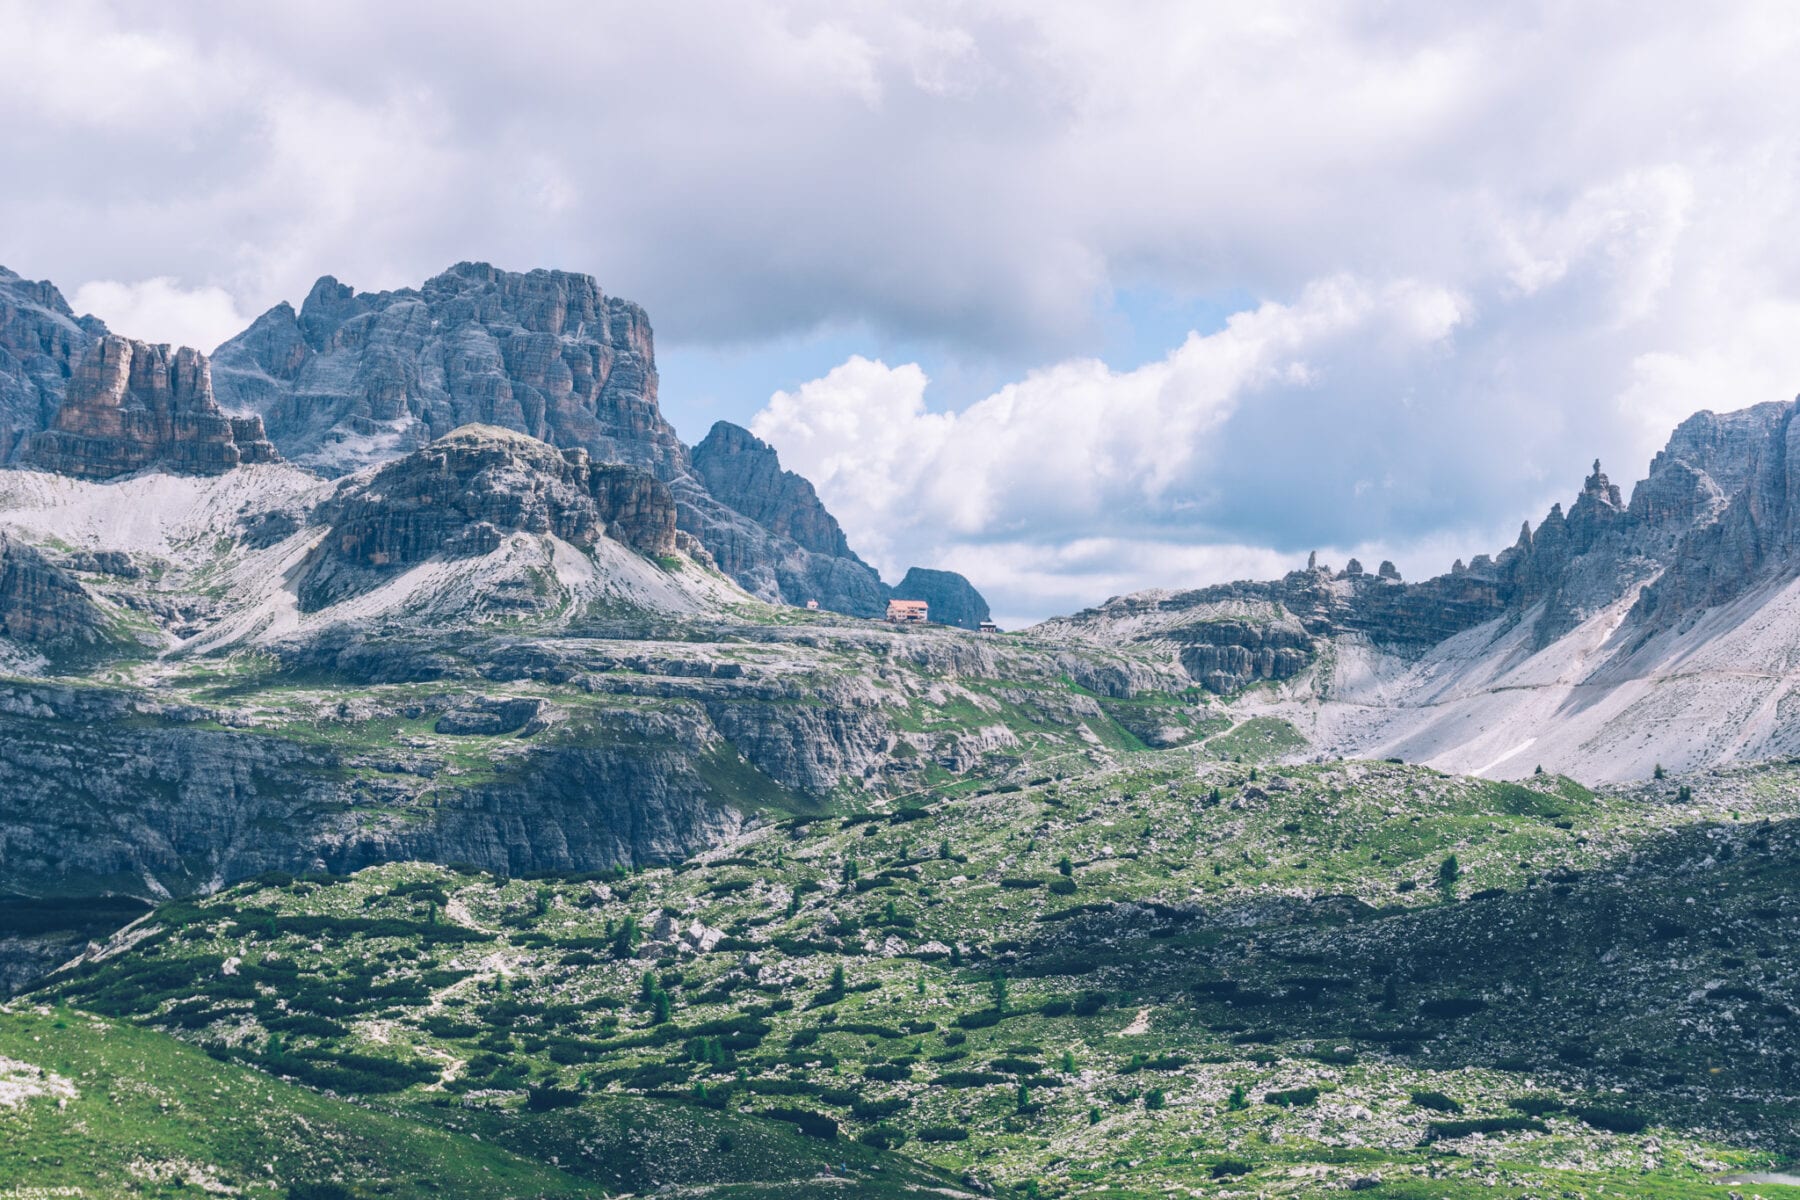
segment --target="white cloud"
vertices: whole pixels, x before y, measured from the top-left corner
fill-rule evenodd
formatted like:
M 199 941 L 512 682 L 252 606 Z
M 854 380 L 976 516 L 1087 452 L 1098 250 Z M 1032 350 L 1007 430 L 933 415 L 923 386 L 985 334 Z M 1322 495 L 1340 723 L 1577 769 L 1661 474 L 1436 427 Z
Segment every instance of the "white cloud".
M 69 299 L 73 310 L 101 317 L 112 331 L 143 341 L 190 346 L 209 353 L 219 344 L 244 329 L 250 319 L 238 310 L 231 294 L 220 288 L 208 286 L 188 289 L 172 278 L 160 277 L 133 282 L 98 280 L 82 284 Z
M 1039 370 L 956 413 L 927 410 L 927 376 L 915 363 L 894 367 L 858 356 L 793 391 L 777 392 L 751 422 L 752 431 L 778 448 L 786 465 L 811 479 L 862 553 L 891 576 L 913 563 L 981 559 L 973 575 L 985 587 L 1006 586 L 999 575 L 1029 559 L 1039 575 L 1053 566 L 1094 586 L 1104 579 L 1150 582 L 1117 562 L 1093 565 L 1094 547 L 1136 544 L 1118 531 L 1177 522 L 1202 527 L 1214 506 L 1208 477 L 1220 428 L 1242 403 L 1333 386 L 1341 371 L 1363 371 L 1369 359 L 1428 352 L 1461 323 L 1466 303 L 1455 295 L 1410 279 L 1379 287 L 1340 277 L 1313 284 L 1291 305 L 1271 303 L 1234 315 L 1217 334 L 1193 334 L 1162 360 L 1122 373 L 1092 359 L 1072 360 Z M 1191 546 L 1211 563 L 1274 561 L 1274 551 Z M 1011 567 L 993 553 L 996 543 L 1012 546 Z
M 1185 0 L 1107 6 L 997 0 L 982 5 L 753 0 L 666 6 L 549 0 L 530 11 L 440 0 L 178 5 L 0 0 L 0 159 L 23 185 L 0 191 L 0 264 L 53 280 L 196 281 L 227 291 L 243 315 L 300 295 L 326 271 L 363 288 L 410 285 L 464 257 L 584 270 L 649 307 L 665 344 L 724 346 L 802 338 L 823 327 L 874 331 L 865 361 L 809 364 L 759 419 L 793 464 L 816 473 L 860 543 L 882 560 L 1023 541 L 1033 555 L 1063 540 L 1293 549 L 1510 523 L 1573 486 L 1596 453 L 1628 479 L 1685 412 L 1786 398 L 1799 389 L 1800 92 L 1791 85 L 1800 23 L 1776 0 L 1716 4 L 1395 6 L 1382 1 L 1197 6 Z M 1095 360 L 1132 293 L 1214 304 L 1243 296 L 1235 323 L 1131 371 Z M 222 331 L 218 297 L 138 283 L 87 305 L 132 334 L 206 341 Z M 920 347 L 938 373 L 1016 381 L 950 413 L 921 372 L 871 361 L 892 344 Z

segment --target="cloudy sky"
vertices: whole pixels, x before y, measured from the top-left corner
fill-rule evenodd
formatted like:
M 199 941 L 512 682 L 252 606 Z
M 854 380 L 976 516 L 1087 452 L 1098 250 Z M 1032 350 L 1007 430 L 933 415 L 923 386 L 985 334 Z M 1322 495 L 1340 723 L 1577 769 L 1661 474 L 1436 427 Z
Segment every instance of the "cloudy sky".
M 366 290 L 414 284 L 458 259 L 581 270 L 648 307 L 657 328 L 665 410 L 691 442 L 719 417 L 747 423 L 816 483 L 863 553 L 894 579 L 911 562 L 963 569 L 1012 621 L 1077 607 L 1129 589 L 1279 572 L 1319 547 L 1328 559 L 1393 557 L 1410 578 L 1510 542 L 1521 519 L 1573 494 L 1594 456 L 1628 485 L 1677 421 L 1692 411 L 1791 398 L 1800 388 L 1800 19 L 1787 4 L 999 3 L 367 3 L 118 5 L 0 0 L 0 263 L 58 286 L 124 333 L 209 347 L 325 272 Z

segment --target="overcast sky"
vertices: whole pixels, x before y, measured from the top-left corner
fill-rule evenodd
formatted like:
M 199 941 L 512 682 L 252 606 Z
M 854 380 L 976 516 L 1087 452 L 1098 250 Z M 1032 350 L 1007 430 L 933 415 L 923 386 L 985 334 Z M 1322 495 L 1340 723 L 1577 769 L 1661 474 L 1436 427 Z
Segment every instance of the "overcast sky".
M 1789 4 L 1019 4 L 509 3 L 101 4 L 0 2 L 0 264 L 55 283 L 122 333 L 210 346 L 327 272 L 364 290 L 411 285 L 461 258 L 579 270 L 648 307 L 657 331 L 665 408 L 690 442 L 720 416 L 750 425 L 815 482 L 857 546 L 893 580 L 911 562 L 961 568 L 1015 623 L 1148 585 L 1184 586 L 1298 566 L 1308 550 L 1394 558 L 1409 578 L 1511 542 L 1521 520 L 1573 495 L 1594 456 L 1628 487 L 1678 419 L 1791 396 L 1800 389 L 1800 19 Z

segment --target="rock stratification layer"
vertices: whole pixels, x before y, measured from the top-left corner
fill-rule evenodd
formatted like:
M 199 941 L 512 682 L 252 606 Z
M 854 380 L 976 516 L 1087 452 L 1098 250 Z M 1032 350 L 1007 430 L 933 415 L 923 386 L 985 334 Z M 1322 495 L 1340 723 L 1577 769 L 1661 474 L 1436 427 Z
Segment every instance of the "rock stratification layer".
M 644 470 L 618 464 L 594 464 L 582 449 L 559 450 L 533 438 L 497 427 L 468 426 L 378 470 L 370 478 L 347 481 L 319 513 L 330 526 L 299 593 L 304 606 L 315 609 L 433 557 L 464 558 L 490 554 L 511 534 L 551 535 L 584 550 L 604 536 L 649 556 L 669 555 L 676 550 L 675 505 L 666 485 Z
M 265 436 L 259 416 L 231 417 L 221 411 L 214 397 L 207 357 L 189 348 L 171 349 L 107 334 L 93 345 L 75 370 L 51 428 L 33 437 L 27 456 L 32 465 L 79 478 L 106 479 L 152 467 L 179 473 L 218 474 L 242 464 L 274 461 L 279 457 Z

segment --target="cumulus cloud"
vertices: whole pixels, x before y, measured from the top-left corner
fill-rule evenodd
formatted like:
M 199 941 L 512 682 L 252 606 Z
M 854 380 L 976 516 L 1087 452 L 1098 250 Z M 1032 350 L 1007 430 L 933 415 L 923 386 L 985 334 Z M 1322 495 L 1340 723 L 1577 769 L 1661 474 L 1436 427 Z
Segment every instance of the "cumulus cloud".
M 1464 317 L 1464 299 L 1408 279 L 1376 287 L 1346 277 L 1310 285 L 1293 304 L 1270 303 L 1232 316 L 1217 333 L 1191 335 L 1163 359 L 1129 371 L 1114 371 L 1095 359 L 1072 360 L 1036 371 L 956 413 L 927 408 L 928 377 L 916 363 L 894 367 L 857 356 L 793 391 L 777 392 L 751 422 L 751 430 L 776 446 L 788 466 L 811 478 L 863 554 L 892 576 L 914 562 L 971 562 L 973 575 L 1008 603 L 1043 614 L 1048 597 L 1066 595 L 1075 575 L 1086 588 L 1192 579 L 1195 564 L 1269 567 L 1281 559 L 1277 551 L 1230 544 L 1215 481 L 1219 455 L 1233 412 L 1248 403 L 1273 405 L 1347 382 L 1340 375 L 1377 369 L 1442 344 Z M 1168 535 L 1177 528 L 1191 540 L 1220 539 L 1222 544 L 1178 545 Z M 1163 542 L 1147 541 L 1143 533 L 1161 529 Z M 1059 572 L 1066 586 L 1049 585 L 1045 577 Z
M 161 277 L 129 283 L 110 280 L 89 281 L 77 288 L 69 298 L 73 310 L 101 317 L 112 330 L 140 340 L 192 347 L 208 352 L 246 327 L 249 319 L 239 311 L 231 294 L 218 287 L 183 288 L 175 278 Z
M 857 357 L 792 392 L 778 392 L 752 421 L 751 430 L 777 446 L 791 467 L 810 477 L 879 562 L 892 539 L 911 526 L 967 537 L 1000 536 L 1028 528 L 1046 537 L 1111 521 L 1136 524 L 1155 509 L 1190 507 L 1204 498 L 1204 485 L 1193 478 L 1209 437 L 1247 397 L 1323 386 L 1314 356 L 1345 352 L 1351 340 L 1365 353 L 1384 354 L 1386 340 L 1436 341 L 1448 335 L 1461 314 L 1457 297 L 1409 281 L 1376 289 L 1346 278 L 1313 284 L 1294 305 L 1272 303 L 1232 316 L 1219 333 L 1190 336 L 1164 359 L 1130 371 L 1115 371 L 1096 359 L 1071 360 L 1035 371 L 958 413 L 933 413 L 926 408 L 927 375 L 914 363 L 895 367 Z

